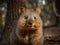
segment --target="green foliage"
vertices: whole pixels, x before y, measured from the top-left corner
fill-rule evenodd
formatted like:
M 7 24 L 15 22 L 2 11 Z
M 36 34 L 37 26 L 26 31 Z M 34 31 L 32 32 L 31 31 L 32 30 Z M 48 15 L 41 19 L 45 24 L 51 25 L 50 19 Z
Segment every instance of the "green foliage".
M 52 0 L 47 0 L 49 1 L 46 0 L 46 4 L 41 6 L 44 7 L 42 9 L 42 13 L 41 14 L 43 17 L 44 22 L 45 26 L 54 25 L 56 21 L 56 17 L 54 16 L 53 5 Z

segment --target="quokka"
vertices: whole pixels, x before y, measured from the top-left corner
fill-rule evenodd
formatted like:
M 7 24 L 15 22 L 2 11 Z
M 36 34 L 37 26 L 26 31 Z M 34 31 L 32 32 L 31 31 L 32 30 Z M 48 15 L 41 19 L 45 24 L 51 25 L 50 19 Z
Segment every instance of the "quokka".
M 17 22 L 15 30 L 12 30 L 11 34 L 10 35 L 10 45 L 43 45 L 44 41 L 43 30 L 43 22 L 40 16 L 41 11 L 40 8 L 31 9 L 21 8 L 20 10 L 19 8 L 20 17 L 18 21 Z

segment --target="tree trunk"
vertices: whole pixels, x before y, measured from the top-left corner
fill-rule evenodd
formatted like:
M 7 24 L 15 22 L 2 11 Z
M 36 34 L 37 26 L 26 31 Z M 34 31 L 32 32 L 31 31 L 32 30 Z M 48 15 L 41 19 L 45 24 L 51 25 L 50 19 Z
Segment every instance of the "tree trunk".
M 9 39 L 10 33 L 13 29 L 14 26 L 16 22 L 14 21 L 18 20 L 19 16 L 20 16 L 18 12 L 19 8 L 24 6 L 25 8 L 25 3 L 23 6 L 23 2 L 22 4 L 20 0 L 7 0 L 7 12 L 6 17 L 4 31 L 3 29 L 4 38 L 6 39 L 7 43 L 9 43 Z

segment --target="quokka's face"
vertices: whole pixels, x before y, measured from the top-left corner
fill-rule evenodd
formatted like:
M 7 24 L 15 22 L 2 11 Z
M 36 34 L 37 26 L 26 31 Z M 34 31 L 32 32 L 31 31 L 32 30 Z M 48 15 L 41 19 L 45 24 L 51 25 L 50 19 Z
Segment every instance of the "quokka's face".
M 27 29 L 25 30 L 31 29 L 35 30 L 36 29 L 40 29 L 38 28 L 42 27 L 42 21 L 39 14 L 36 13 L 36 11 L 28 10 L 26 10 L 26 12 L 21 14 L 21 15 L 18 21 L 18 27 L 21 29 Z

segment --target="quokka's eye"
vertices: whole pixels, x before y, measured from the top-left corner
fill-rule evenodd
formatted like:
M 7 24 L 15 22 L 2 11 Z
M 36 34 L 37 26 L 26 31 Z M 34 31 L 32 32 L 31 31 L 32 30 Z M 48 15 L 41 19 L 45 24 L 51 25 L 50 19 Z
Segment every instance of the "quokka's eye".
M 33 18 L 36 19 L 36 17 Z
M 28 19 L 28 16 L 24 16 L 25 19 Z

